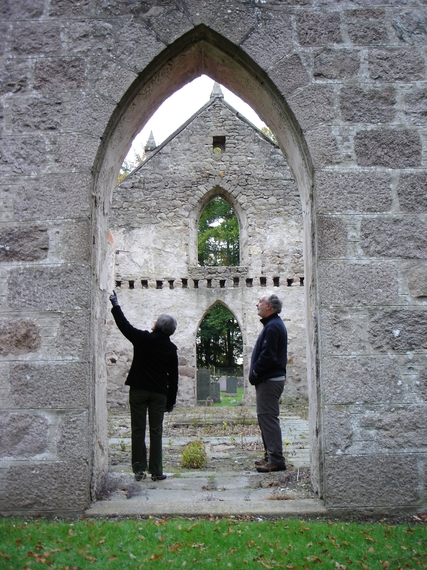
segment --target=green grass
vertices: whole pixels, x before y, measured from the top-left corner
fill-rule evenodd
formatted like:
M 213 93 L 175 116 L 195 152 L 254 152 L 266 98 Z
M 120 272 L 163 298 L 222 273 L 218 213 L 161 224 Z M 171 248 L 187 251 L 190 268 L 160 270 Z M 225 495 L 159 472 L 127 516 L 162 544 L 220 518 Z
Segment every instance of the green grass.
M 354 568 L 368 570 L 427 568 L 427 526 L 390 525 L 382 524 L 331 523 L 320 521 L 283 520 L 274 522 L 225 519 L 154 519 L 113 521 L 109 520 L 49 521 L 42 519 L 28 520 L 16 519 L 0 519 L 0 568 L 17 570 L 44 568 L 79 570 L 88 568 L 99 569 L 155 568 L 254 569 L 350 569 Z
M 243 388 L 237 388 L 237 395 L 227 396 L 226 396 L 224 392 L 221 392 L 221 402 L 215 403 L 214 406 L 215 407 L 238 406 L 241 405 L 243 400 L 244 390 Z

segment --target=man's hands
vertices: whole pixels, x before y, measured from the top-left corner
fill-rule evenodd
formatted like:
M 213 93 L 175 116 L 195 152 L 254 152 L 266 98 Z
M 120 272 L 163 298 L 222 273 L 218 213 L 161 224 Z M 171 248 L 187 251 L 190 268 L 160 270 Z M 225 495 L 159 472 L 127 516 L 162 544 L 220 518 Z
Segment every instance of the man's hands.
M 119 302 L 115 291 L 114 290 L 112 295 L 110 295 L 109 299 L 113 307 L 119 306 Z

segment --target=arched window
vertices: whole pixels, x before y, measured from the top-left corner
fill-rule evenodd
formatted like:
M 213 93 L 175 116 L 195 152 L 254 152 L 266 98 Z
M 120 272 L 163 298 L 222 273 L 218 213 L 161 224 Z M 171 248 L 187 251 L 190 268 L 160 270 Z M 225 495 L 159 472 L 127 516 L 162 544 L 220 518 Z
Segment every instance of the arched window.
M 199 222 L 198 233 L 198 263 L 202 266 L 237 266 L 240 264 L 239 227 L 238 220 L 234 211 L 230 204 L 220 196 L 216 196 L 208 203 L 202 212 Z
M 238 322 L 232 313 L 221 303 L 217 303 L 209 310 L 201 322 L 198 332 L 196 341 L 197 359 L 197 368 L 222 369 L 227 370 L 229 374 L 236 373 L 241 370 L 243 349 L 243 340 L 241 331 Z

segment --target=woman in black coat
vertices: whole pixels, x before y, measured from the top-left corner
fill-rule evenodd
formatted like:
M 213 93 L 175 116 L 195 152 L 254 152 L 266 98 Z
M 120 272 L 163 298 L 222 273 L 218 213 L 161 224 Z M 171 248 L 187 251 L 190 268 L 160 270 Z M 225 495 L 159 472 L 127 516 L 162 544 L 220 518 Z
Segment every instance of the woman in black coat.
M 119 329 L 122 333 L 133 345 L 133 360 L 125 384 L 130 386 L 129 397 L 131 415 L 132 459 L 132 468 L 137 481 L 145 479 L 147 467 L 147 451 L 145 440 L 147 413 L 148 412 L 150 439 L 150 451 L 148 465 L 148 470 L 153 480 L 163 480 L 167 476 L 163 474 L 162 457 L 162 440 L 164 411 L 170 412 L 175 404 L 178 386 L 178 367 L 177 348 L 171 341 L 169 337 L 175 332 L 177 324 L 175 318 L 170 315 L 162 314 L 158 317 L 151 331 L 137 329 L 127 321 L 119 304 L 116 293 L 114 291 L 110 298 L 112 305 L 112 314 Z

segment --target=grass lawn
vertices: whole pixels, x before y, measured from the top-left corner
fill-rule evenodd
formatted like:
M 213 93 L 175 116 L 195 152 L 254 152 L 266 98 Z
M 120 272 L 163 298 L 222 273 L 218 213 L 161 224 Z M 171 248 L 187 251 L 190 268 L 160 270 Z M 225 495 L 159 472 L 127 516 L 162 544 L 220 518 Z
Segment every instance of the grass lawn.
M 237 388 L 237 394 L 235 395 L 227 396 L 225 392 L 221 392 L 221 402 L 214 403 L 214 407 L 215 407 L 238 406 L 242 404 L 244 392 L 244 388 Z
M 355 523 L 292 520 L 268 521 L 222 519 L 150 519 L 52 521 L 41 519 L 0 518 L 0 569 L 20 569 L 51 568 L 72 570 L 91 569 L 187 568 L 222 569 L 313 569 L 406 569 L 427 568 L 427 525 L 411 526 L 407 524 L 392 525 L 376 523 L 359 524 Z

